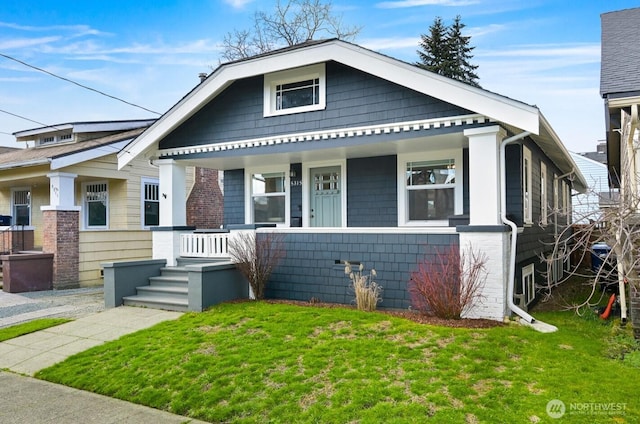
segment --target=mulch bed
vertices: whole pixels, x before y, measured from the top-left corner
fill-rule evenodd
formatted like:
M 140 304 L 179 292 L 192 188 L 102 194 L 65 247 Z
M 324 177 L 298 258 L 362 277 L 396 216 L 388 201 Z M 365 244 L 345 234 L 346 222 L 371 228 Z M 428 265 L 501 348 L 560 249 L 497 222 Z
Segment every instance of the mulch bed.
M 416 323 L 459 328 L 470 328 L 475 329 L 499 327 L 506 325 L 502 322 L 484 319 L 452 319 L 448 320 L 426 315 L 416 311 L 406 310 L 378 309 L 373 313 L 380 313 L 402 318 L 416 322 Z M 336 304 L 332 303 L 312 302 L 276 299 L 269 299 L 264 302 L 271 303 L 296 305 L 299 306 L 329 308 L 343 308 L 356 309 L 351 305 Z

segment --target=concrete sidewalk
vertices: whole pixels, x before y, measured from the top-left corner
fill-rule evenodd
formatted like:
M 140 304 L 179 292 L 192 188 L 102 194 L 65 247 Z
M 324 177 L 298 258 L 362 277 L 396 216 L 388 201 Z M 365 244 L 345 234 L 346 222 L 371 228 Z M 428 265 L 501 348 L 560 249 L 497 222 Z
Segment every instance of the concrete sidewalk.
M 89 315 L 61 325 L 15 338 L 0 342 L 0 369 L 8 369 L 20 374 L 33 375 L 40 370 L 62 361 L 67 357 L 108 341 L 114 340 L 124 335 L 148 328 L 160 322 L 178 318 L 183 313 L 123 306 L 106 310 L 96 314 Z
M 0 371 L 0 423 L 57 423 L 137 423 L 204 423 L 198 421 L 139 405 L 23 376 Z M 5 341 L 0 343 L 0 369 L 7 369 L 20 374 L 33 375 L 38 371 L 61 361 L 74 354 L 164 321 L 178 318 L 183 313 L 132 307 L 119 307 L 79 318 L 74 321 Z
M 162 411 L 112 398 L 59 385 L 27 377 L 4 372 L 0 372 L 0 421 L 4 424 L 75 424 L 79 423 L 114 424 L 129 423 L 133 424 L 150 423 L 156 424 L 205 423 L 202 421 L 194 420 Z

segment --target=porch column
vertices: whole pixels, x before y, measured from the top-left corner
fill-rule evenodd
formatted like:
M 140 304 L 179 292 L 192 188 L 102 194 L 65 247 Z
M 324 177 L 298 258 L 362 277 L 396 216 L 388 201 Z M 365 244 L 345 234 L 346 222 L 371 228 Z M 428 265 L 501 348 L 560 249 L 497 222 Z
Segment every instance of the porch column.
M 79 287 L 79 216 L 81 207 L 75 205 L 75 186 L 74 181 L 77 175 L 59 172 L 47 174 L 50 182 L 50 205 L 42 206 L 44 235 L 43 240 L 43 253 L 54 253 L 53 262 L 53 286 L 56 289 Z
M 498 125 L 465 130 L 464 134 L 469 140 L 469 225 L 457 227 L 461 253 L 468 253 L 468 248 L 485 256 L 487 273 L 484 285 L 480 291 L 480 297 L 474 307 L 465 312 L 465 318 L 484 318 L 501 321 L 508 313 L 507 303 L 508 269 L 510 245 L 507 227 L 502 224 L 500 216 L 501 177 L 500 160 L 500 144 L 507 132 Z
M 180 255 L 180 234 L 193 232 L 194 227 L 186 227 L 186 168 L 171 158 L 153 161 L 159 168 L 159 205 L 160 211 L 159 226 L 152 229 L 152 259 L 165 259 L 168 266 L 176 266 L 176 260 Z
M 464 130 L 464 135 L 469 139 L 469 199 L 470 225 L 500 225 L 500 180 L 501 176 L 499 155 L 500 151 L 500 143 L 506 135 L 506 131 L 498 125 L 478 128 Z

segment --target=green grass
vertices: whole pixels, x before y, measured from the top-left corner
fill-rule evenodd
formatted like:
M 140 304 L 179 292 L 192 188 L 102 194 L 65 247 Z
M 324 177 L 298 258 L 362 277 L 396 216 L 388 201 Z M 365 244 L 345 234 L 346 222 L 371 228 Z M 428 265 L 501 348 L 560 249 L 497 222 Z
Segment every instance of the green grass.
M 166 322 L 74 356 L 36 375 L 40 378 L 212 422 L 253 423 L 275 422 L 362 423 L 408 423 L 429 421 L 439 423 L 640 422 L 638 387 L 640 372 L 634 360 L 624 361 L 607 357 L 612 325 L 595 319 L 584 319 L 569 313 L 539 313 L 538 318 L 558 326 L 561 330 L 549 335 L 516 325 L 484 329 L 464 329 L 429 326 L 379 313 L 368 313 L 346 308 L 322 308 L 254 302 L 220 305 L 205 313 L 187 314 L 175 321 Z M 609 415 L 583 415 L 570 410 L 572 405 L 623 403 L 625 410 Z M 568 413 L 560 420 L 551 419 L 546 412 L 547 403 L 555 398 L 564 401 Z
M 62 324 L 70 321 L 69 319 L 57 318 L 44 318 L 1 329 L 0 330 L 0 342 L 44 329 Z

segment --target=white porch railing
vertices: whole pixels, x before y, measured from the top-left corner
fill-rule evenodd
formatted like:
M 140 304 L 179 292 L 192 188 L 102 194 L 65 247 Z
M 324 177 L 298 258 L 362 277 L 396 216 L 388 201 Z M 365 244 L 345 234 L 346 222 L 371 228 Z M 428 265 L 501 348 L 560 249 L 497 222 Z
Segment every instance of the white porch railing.
M 189 234 L 182 234 L 180 238 L 180 256 L 183 257 L 220 258 L 229 258 L 228 249 L 229 233 L 191 233 Z

